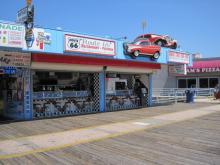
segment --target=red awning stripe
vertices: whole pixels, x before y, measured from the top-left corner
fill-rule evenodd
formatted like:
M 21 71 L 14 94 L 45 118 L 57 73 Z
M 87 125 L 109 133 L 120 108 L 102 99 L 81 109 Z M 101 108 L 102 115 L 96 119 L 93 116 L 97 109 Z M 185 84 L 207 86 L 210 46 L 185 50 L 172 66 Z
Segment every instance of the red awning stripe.
M 220 66 L 220 60 L 212 60 L 208 61 L 195 61 L 193 62 L 193 66 L 187 68 L 191 69 L 195 69 L 210 68 L 219 68 Z
M 32 61 L 35 62 L 55 63 L 74 64 L 90 65 L 109 66 L 128 67 L 140 68 L 153 69 L 161 69 L 161 65 L 156 63 L 143 62 L 135 61 L 120 60 L 110 59 L 95 58 L 78 56 L 71 56 L 56 54 L 41 54 L 33 53 L 32 56 Z

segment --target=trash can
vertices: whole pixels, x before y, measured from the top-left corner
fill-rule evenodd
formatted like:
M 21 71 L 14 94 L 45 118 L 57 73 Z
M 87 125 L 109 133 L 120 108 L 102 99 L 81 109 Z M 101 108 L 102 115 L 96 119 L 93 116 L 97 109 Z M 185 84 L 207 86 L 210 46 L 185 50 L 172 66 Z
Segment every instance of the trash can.
M 195 91 L 193 90 L 187 90 L 185 91 L 186 95 L 186 102 L 189 103 L 193 103 L 194 101 Z

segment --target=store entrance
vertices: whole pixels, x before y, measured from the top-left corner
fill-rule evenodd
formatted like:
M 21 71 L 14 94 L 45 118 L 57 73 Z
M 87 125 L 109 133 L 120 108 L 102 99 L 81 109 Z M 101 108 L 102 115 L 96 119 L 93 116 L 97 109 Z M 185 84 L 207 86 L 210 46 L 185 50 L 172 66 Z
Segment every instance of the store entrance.
M 0 75 L 0 119 L 3 118 L 4 114 L 3 116 L 4 104 L 4 100 L 3 96 L 4 84 L 3 75 Z
M 148 101 L 148 77 L 147 75 L 139 74 L 125 74 L 111 73 L 107 73 L 106 76 L 106 87 L 105 106 L 106 111 L 110 111 L 123 110 L 147 107 Z
M 23 69 L 19 68 L 5 67 L 4 70 L 0 76 L 0 112 L 1 120 L 10 120 L 8 119 L 19 120 L 24 119 L 24 84 Z

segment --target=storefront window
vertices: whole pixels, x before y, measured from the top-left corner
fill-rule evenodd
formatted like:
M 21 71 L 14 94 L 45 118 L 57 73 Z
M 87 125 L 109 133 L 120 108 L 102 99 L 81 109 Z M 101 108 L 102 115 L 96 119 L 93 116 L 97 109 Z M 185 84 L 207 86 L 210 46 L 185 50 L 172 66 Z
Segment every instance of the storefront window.
M 196 79 L 187 79 L 187 87 L 190 88 L 196 88 Z
M 99 111 L 99 84 L 98 73 L 94 73 L 62 72 L 41 72 L 35 71 L 37 72 L 33 72 L 33 91 L 34 89 L 33 98 L 33 110 L 34 108 L 33 117 L 36 118 L 40 118 L 57 116 L 61 116 L 79 114 L 95 112 Z
M 202 88 L 208 88 L 209 86 L 209 81 L 208 80 L 210 79 L 206 78 L 200 78 L 199 81 L 199 87 Z
M 218 83 L 218 78 L 210 78 L 209 81 L 209 87 L 211 88 L 215 88 L 216 86 L 219 82 Z
M 63 80 L 68 79 L 72 79 L 73 75 L 72 72 L 63 72 L 65 73 L 61 72 L 55 72 L 55 76 L 56 75 L 58 79 Z
M 178 88 L 187 88 L 187 80 L 185 79 L 179 79 L 178 82 Z

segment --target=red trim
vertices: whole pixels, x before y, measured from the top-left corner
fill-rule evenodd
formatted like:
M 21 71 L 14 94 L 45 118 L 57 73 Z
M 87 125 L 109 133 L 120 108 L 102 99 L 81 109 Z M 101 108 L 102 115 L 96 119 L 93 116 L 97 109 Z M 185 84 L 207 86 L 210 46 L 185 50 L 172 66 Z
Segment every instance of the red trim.
M 155 69 L 161 69 L 161 65 L 160 64 L 144 62 L 132 61 L 122 60 L 108 59 L 96 58 L 77 56 L 71 56 L 56 54 L 48 54 L 38 53 L 40 54 L 33 53 L 32 56 L 32 61 L 35 62 L 55 63 L 74 64 L 90 65 L 109 66 L 128 67 L 138 68 Z

